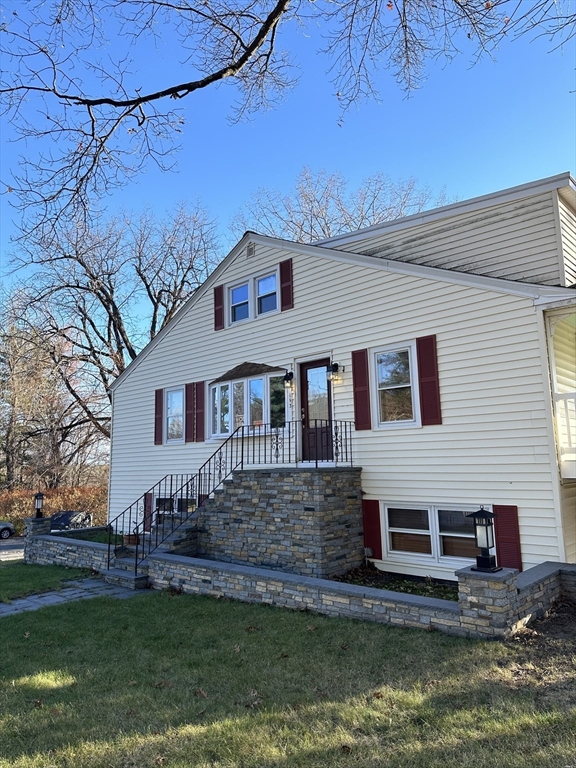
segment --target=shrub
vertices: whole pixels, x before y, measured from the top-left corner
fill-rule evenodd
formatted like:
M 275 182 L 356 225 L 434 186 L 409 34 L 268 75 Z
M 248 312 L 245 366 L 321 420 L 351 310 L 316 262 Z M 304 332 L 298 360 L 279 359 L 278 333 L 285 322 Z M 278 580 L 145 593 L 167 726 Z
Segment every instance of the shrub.
M 61 510 L 73 510 L 89 512 L 93 515 L 93 525 L 105 525 L 107 513 L 107 486 L 91 486 L 89 487 L 65 487 L 44 491 L 44 516 L 47 517 Z M 24 534 L 24 519 L 34 516 L 33 493 L 29 490 L 2 490 L 0 494 L 0 519 L 9 521 L 14 524 L 17 534 Z

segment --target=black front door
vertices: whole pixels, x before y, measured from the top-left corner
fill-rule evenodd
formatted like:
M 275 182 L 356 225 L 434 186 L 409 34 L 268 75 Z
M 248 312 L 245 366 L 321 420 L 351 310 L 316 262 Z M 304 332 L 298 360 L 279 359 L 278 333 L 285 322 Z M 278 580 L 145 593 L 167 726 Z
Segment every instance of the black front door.
M 332 448 L 332 438 L 331 387 L 330 383 L 327 379 L 326 370 L 331 361 L 327 358 L 305 363 L 300 365 L 301 415 L 302 421 L 302 460 L 307 461 L 329 461 L 333 459 Z

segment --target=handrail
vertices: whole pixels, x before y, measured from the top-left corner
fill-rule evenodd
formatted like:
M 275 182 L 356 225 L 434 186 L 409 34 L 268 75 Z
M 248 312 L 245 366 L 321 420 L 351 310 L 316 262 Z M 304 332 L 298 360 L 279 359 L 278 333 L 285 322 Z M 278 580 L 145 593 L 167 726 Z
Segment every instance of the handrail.
M 117 537 L 129 535 L 126 544 L 134 547 L 134 570 L 137 575 L 139 565 L 175 531 L 190 519 L 205 502 L 233 472 L 246 466 L 310 464 L 316 467 L 323 463 L 352 465 L 351 439 L 353 426 L 351 422 L 328 420 L 310 420 L 307 424 L 300 421 L 286 422 L 281 426 L 266 424 L 242 425 L 235 430 L 194 474 L 167 475 L 110 522 L 108 528 L 108 567 L 110 567 L 114 538 L 114 554 L 118 555 Z M 151 526 L 155 515 L 155 527 Z

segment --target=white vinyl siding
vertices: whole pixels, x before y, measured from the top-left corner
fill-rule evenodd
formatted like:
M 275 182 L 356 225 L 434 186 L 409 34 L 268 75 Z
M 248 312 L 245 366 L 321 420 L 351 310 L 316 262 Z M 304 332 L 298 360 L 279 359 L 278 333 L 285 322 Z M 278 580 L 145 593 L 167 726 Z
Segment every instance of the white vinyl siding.
M 512 280 L 553 285 L 565 284 L 560 273 L 561 257 L 559 252 L 553 195 L 554 191 L 421 224 L 389 231 L 384 230 L 368 239 L 353 242 L 326 244 L 333 248 L 388 259 Z
M 419 429 L 372 430 L 353 434 L 355 465 L 363 467 L 362 484 L 368 498 L 394 499 L 405 504 L 441 503 L 450 505 L 492 503 L 519 505 L 524 567 L 558 558 L 559 546 L 552 489 L 556 478 L 555 457 L 549 455 L 547 411 L 549 394 L 538 342 L 538 314 L 531 299 L 414 276 L 407 276 L 260 245 L 249 263 L 252 274 L 265 274 L 285 258 L 293 258 L 295 308 L 289 312 L 264 314 L 256 323 L 232 325 L 225 333 L 213 331 L 213 292 L 207 289 L 166 335 L 125 378 L 114 392 L 114 427 L 111 478 L 111 515 L 116 515 L 165 474 L 190 471 L 205 461 L 221 442 L 189 443 L 169 454 L 153 446 L 154 390 L 188 381 L 212 381 L 244 360 L 297 371 L 297 362 L 329 355 L 346 369 L 333 388 L 333 418 L 353 421 L 351 351 L 361 348 L 376 349 L 432 333 L 436 334 L 443 424 Z M 245 254 L 231 261 L 218 281 L 231 285 L 240 283 L 247 271 Z
M 558 199 L 560 221 L 561 225 L 561 234 L 565 275 L 565 285 L 570 286 L 576 284 L 576 213 L 565 203 L 560 195 Z
M 560 492 L 564 535 L 564 541 L 567 562 L 576 563 L 576 482 L 562 484 Z

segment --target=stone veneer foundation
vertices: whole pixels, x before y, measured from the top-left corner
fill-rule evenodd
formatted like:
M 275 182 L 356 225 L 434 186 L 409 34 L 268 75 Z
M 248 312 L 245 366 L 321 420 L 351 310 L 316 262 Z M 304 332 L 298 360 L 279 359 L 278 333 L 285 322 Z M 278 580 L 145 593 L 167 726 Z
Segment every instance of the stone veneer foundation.
M 329 467 L 314 469 L 291 468 L 239 470 L 198 509 L 195 517 L 197 524 L 196 555 L 224 562 L 256 565 L 260 567 L 315 577 L 327 577 L 343 574 L 362 563 L 364 558 L 361 477 L 361 468 Z

